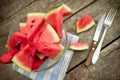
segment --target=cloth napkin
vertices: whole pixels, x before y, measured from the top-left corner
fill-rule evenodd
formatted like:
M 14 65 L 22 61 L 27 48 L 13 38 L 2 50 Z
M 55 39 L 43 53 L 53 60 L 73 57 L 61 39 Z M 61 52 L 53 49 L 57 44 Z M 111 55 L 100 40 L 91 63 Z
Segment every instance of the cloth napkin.
M 25 76 L 33 80 L 63 80 L 65 76 L 66 72 L 70 62 L 73 55 L 74 51 L 70 50 L 66 50 L 59 63 L 58 63 L 53 67 L 48 70 L 39 72 L 29 72 L 31 73 L 27 72 L 26 72 L 19 68 L 15 65 L 13 63 L 13 69 Z M 68 44 L 77 42 L 79 38 L 79 37 L 76 36 L 72 34 L 68 33 L 67 32 L 68 40 Z M 49 60 L 48 63 L 47 65 L 49 65 Z

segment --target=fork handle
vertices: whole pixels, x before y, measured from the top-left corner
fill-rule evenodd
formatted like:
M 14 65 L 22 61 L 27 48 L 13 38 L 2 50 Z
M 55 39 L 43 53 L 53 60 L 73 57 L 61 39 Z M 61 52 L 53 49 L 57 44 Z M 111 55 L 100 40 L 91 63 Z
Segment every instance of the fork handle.
M 106 33 L 108 29 L 108 27 L 105 27 L 104 32 L 100 41 L 93 55 L 92 62 L 92 64 L 95 64 L 97 61 L 99 57 L 101 48 L 102 46 L 103 41 L 105 37 Z
M 92 60 L 93 54 L 97 46 L 97 41 L 93 40 L 92 42 L 92 46 L 90 51 L 88 55 L 88 57 L 85 63 L 86 66 L 89 66 L 92 62 Z

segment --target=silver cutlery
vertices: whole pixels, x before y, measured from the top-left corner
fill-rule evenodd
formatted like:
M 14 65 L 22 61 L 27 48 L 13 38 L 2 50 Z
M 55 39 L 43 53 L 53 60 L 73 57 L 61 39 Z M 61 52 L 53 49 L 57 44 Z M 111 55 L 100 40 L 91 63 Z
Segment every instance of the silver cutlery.
M 104 21 L 104 26 L 105 28 L 101 39 L 93 55 L 92 62 L 92 64 L 95 64 L 99 58 L 100 52 L 102 45 L 104 39 L 107 31 L 111 26 L 112 23 L 115 16 L 117 12 L 117 9 L 113 8 L 111 8 L 106 17 Z

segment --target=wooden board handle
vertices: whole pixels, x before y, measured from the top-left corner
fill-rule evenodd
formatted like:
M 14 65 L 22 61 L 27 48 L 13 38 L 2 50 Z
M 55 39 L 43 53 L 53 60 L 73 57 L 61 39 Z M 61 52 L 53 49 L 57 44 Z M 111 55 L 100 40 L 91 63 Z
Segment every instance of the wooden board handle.
M 86 66 L 89 66 L 92 62 L 92 58 L 95 50 L 97 46 L 97 41 L 92 40 L 94 41 L 92 41 L 92 46 L 90 51 L 88 55 L 88 57 L 85 63 Z

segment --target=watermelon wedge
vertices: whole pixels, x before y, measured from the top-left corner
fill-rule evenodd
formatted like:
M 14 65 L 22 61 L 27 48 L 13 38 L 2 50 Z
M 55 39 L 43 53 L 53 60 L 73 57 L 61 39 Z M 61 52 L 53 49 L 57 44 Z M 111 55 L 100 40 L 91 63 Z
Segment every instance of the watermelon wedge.
M 47 43 L 36 43 L 35 46 L 38 51 L 42 54 L 50 58 L 55 60 L 56 59 L 57 59 L 62 52 L 64 48 L 61 44 L 57 44 Z
M 37 34 L 34 39 L 33 42 L 41 42 L 52 43 L 56 43 L 60 42 L 60 40 L 58 34 L 56 32 L 50 24 L 47 24 L 47 25 L 43 31 L 42 30 L 42 34 L 41 32 Z M 41 36 L 40 34 L 41 33 Z
M 22 33 L 26 35 L 26 31 L 27 33 L 26 28 L 26 23 L 19 23 L 20 31 Z
M 33 62 L 32 69 L 33 70 L 35 70 L 39 69 L 40 66 L 42 66 L 42 64 L 49 58 L 45 57 L 45 58 L 41 60 L 36 56 L 35 57 L 35 58 Z
M 76 43 L 73 43 L 69 45 L 69 49 L 74 50 L 85 50 L 89 48 L 88 45 L 88 43 L 86 42 L 80 42 Z
M 28 72 L 31 72 L 34 59 L 36 51 L 36 49 L 32 46 L 29 44 L 28 44 L 14 56 L 12 60 L 15 64 L 24 70 Z
M 26 28 L 27 30 L 27 38 L 28 40 L 32 40 L 34 37 L 38 32 L 44 24 L 45 20 L 44 17 L 45 13 L 28 13 L 27 20 Z
M 95 23 L 93 19 L 90 15 L 87 15 L 83 17 L 77 22 L 76 27 L 76 32 L 79 33 L 85 31 L 89 29 L 93 26 L 95 25 Z
M 57 7 L 59 8 L 56 8 L 48 12 L 45 17 L 46 17 L 46 21 L 55 29 L 58 34 L 60 39 L 62 39 L 62 32 L 63 18 L 63 14 L 61 10 L 61 7 Z
M 10 49 L 10 50 L 6 52 L 1 56 L 0 57 L 0 63 L 5 64 L 12 63 L 12 59 L 14 56 L 18 51 L 19 50 L 14 49 Z
M 15 48 L 18 49 L 19 49 L 19 45 L 20 43 L 25 41 L 26 40 L 26 36 L 20 32 L 15 32 L 7 43 L 6 47 L 10 48 L 11 49 Z

